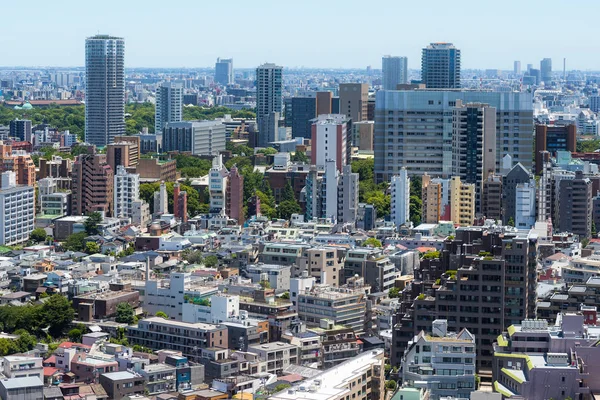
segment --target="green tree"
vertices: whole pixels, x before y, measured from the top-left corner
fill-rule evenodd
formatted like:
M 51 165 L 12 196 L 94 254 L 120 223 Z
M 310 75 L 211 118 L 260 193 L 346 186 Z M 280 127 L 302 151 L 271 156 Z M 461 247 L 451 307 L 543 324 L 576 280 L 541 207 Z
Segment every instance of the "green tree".
M 99 232 L 98 223 L 99 225 L 102 221 L 102 215 L 98 212 L 93 212 L 88 215 L 88 217 L 84 223 L 84 227 L 87 234 L 88 235 L 97 235 Z
M 296 214 L 301 212 L 301 208 L 299 204 L 294 200 L 290 201 L 287 200 L 280 203 L 277 208 L 277 216 L 281 219 L 289 220 L 292 214 Z
M 46 231 L 42 228 L 35 228 L 30 234 L 30 239 L 35 242 L 38 243 L 43 242 L 45 241 L 47 236 Z
M 282 299 L 289 300 L 290 298 L 290 294 L 289 292 L 285 292 L 279 297 Z
M 393 287 L 389 289 L 388 294 L 389 298 L 396 298 L 400 297 L 400 292 L 399 288 L 395 287 Z
M 56 294 L 49 297 L 44 303 L 41 310 L 41 313 L 44 319 L 44 325 L 48 327 L 48 333 L 53 337 L 61 337 L 64 333 L 75 317 L 75 313 L 68 299 L 58 294 Z
M 513 217 L 510 217 L 507 223 L 508 226 L 512 226 L 513 228 L 515 226 L 515 222 Z
M 204 260 L 202 251 L 197 250 L 191 250 L 184 255 L 185 260 L 189 262 L 187 263 L 194 264 L 202 264 Z
M 291 160 L 293 162 L 295 162 L 308 164 L 310 161 L 309 159 L 304 152 L 300 151 L 297 151 L 292 155 Z
M 85 252 L 88 254 L 95 254 L 100 253 L 100 247 L 98 243 L 92 241 L 88 241 L 85 245 Z
M 134 309 L 129 303 L 123 302 L 117 305 L 115 321 L 119 323 L 134 324 L 137 320 Z
M 68 236 L 64 244 L 65 249 L 71 251 L 75 251 L 80 252 L 84 250 L 84 240 L 87 236 L 86 232 L 79 232 Z
M 271 287 L 270 282 L 267 280 L 261 280 L 259 283 L 262 289 L 270 289 Z
M 159 317 L 165 319 L 169 319 L 168 315 L 164 312 L 163 311 L 159 311 L 154 315 L 157 317 Z
M 274 393 L 280 392 L 287 389 L 291 387 L 291 385 L 290 384 L 282 383 L 277 385 L 276 385 L 274 389 Z
M 296 201 L 295 194 L 293 189 L 289 181 L 290 180 L 288 180 L 285 185 L 281 196 L 281 201 Z
M 259 149 L 257 152 L 258 154 L 271 155 L 277 154 L 277 150 L 276 149 L 271 147 L 266 147 L 268 148 Z
M 18 335 L 19 337 L 16 342 L 17 347 L 19 352 L 23 353 L 31 350 L 37 345 L 38 341 L 35 336 L 30 334 L 26 329 L 20 329 L 12 333 L 15 335 Z
M 69 331 L 67 335 L 68 335 L 70 341 L 78 343 L 81 342 L 83 333 L 82 332 L 80 329 L 74 328 Z
M 369 246 L 373 247 L 378 248 L 382 247 L 382 244 L 380 240 L 371 237 L 371 238 L 366 239 L 362 244 L 364 245 L 362 246 Z
M 219 262 L 219 261 L 216 255 L 210 255 L 204 258 L 204 266 L 209 268 L 213 268 L 217 266 Z
M 371 159 L 357 160 L 352 162 L 351 165 L 353 173 L 359 173 L 359 181 L 374 181 L 374 158 L 369 158 Z
M 386 390 L 388 390 L 392 391 L 396 389 L 397 384 L 395 380 L 387 380 L 385 383 Z

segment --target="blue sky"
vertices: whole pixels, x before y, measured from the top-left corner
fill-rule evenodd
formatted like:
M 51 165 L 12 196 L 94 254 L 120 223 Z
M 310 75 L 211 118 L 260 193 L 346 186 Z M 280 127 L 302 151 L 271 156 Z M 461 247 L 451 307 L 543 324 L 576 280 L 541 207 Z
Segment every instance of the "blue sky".
M 381 56 L 386 54 L 408 56 L 409 68 L 419 68 L 421 48 L 433 41 L 452 42 L 461 49 L 463 68 L 489 68 L 512 69 L 513 60 L 520 60 L 524 69 L 529 62 L 537 66 L 543 57 L 552 57 L 554 70 L 562 69 L 562 58 L 567 57 L 567 69 L 600 70 L 600 46 L 594 19 L 600 12 L 600 0 L 581 0 L 574 4 L 564 0 L 444 1 L 368 0 L 276 0 L 171 0 L 118 0 L 74 1 L 25 0 L 21 1 L 2 1 L 0 12 L 3 16 L 0 28 L 0 66 L 30 65 L 65 66 L 81 66 L 84 62 L 84 39 L 99 32 L 124 37 L 126 41 L 126 67 L 212 67 L 217 57 L 234 57 L 234 67 L 252 67 L 267 61 L 290 67 L 315 67 L 380 68 Z

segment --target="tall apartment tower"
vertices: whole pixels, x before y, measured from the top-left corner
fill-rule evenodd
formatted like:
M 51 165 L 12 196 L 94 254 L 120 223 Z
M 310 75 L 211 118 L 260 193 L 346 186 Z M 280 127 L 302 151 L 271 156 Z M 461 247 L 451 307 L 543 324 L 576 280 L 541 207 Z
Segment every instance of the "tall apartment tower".
M 502 201 L 503 223 L 508 224 L 511 220 L 516 222 L 517 214 L 517 185 L 531 182 L 532 177 L 529 171 L 520 163 L 515 164 L 509 172 L 505 174 L 503 178 L 502 195 Z
M 550 58 L 545 58 L 541 60 L 540 65 L 540 69 L 541 79 L 544 83 L 549 84 L 552 80 L 552 59 Z M 540 83 L 538 80 L 538 84 Z
M 114 186 L 113 190 L 114 194 L 113 207 L 113 216 L 119 218 L 132 218 L 134 211 L 133 204 L 139 200 L 139 174 L 128 173 L 124 166 L 119 165 L 114 176 Z
M 356 221 L 358 215 L 359 201 L 359 174 L 352 172 L 351 165 L 345 165 L 338 181 L 338 215 L 337 217 L 338 223 L 352 223 Z
M 184 223 L 186 223 L 188 219 L 187 206 L 187 191 L 181 191 L 180 184 L 175 182 L 173 190 L 173 213 L 175 218 L 180 220 Z
M 462 182 L 459 176 L 455 176 L 450 179 L 450 196 L 451 220 L 456 224 L 463 226 L 470 226 L 473 224 L 475 216 L 475 185 Z
M 333 96 L 332 92 L 328 91 L 316 92 L 316 111 L 317 115 L 328 114 L 332 114 L 332 102 Z
M 219 84 L 225 85 L 229 85 L 234 82 L 233 67 L 233 58 L 228 59 L 224 59 L 218 58 L 215 64 L 215 82 Z
M 71 209 L 73 215 L 85 215 L 91 212 L 99 211 L 105 213 L 108 217 L 113 210 L 113 205 L 114 173 L 108 162 L 105 154 L 81 154 L 77 159 L 73 165 L 72 174 L 72 184 Z
M 0 195 L 0 245 L 13 245 L 26 242 L 35 227 L 34 223 L 35 217 L 35 190 L 33 186 L 18 185 L 16 179 L 16 175 L 14 171 L 6 171 L 1 174 Z
M 421 75 L 421 79 L 427 88 L 440 89 L 455 89 L 461 87 L 460 79 L 461 69 L 461 52 L 451 43 L 432 43 L 422 50 Z
M 368 84 L 362 83 L 341 83 L 339 86 L 339 113 L 345 115 L 353 121 L 351 122 L 358 122 L 367 120 L 368 108 Z
M 155 192 L 153 198 L 154 210 L 154 214 L 168 214 L 168 199 L 166 185 L 164 181 L 161 181 L 159 188 L 159 191 Z
M 403 57 L 391 56 L 387 55 L 382 58 L 382 85 L 384 90 L 396 90 L 398 84 L 404 84 L 408 82 L 408 77 L 407 58 Z
M 158 134 L 162 133 L 166 124 L 170 122 L 178 122 L 182 121 L 183 89 L 183 82 L 164 82 L 157 88 L 156 95 L 155 124 L 155 133 Z
M 535 169 L 536 175 L 541 175 L 543 168 L 544 161 L 543 158 L 546 151 L 552 156 L 555 156 L 557 151 L 563 150 L 572 152 L 576 152 L 577 132 L 577 127 L 574 123 L 566 126 L 560 125 L 551 126 L 539 124 L 535 126 Z
M 452 144 L 452 154 L 453 176 L 459 176 L 464 183 L 475 184 L 475 209 L 476 213 L 481 213 L 481 195 L 483 182 L 487 179 L 488 174 L 494 173 L 496 166 L 496 109 L 486 104 L 478 103 L 471 103 L 463 104 L 459 99 L 453 111 L 452 123 L 453 127 Z
M 347 117 L 341 114 L 334 115 L 321 115 L 317 118 L 313 120 L 311 138 L 311 164 L 323 168 L 328 160 L 335 161 L 338 171 L 341 172 L 344 165 L 349 164 L 349 147 L 350 143 L 349 136 L 348 121 Z
M 571 232 L 585 238 L 591 237 L 592 213 L 592 183 L 590 179 L 583 176 L 583 171 L 576 171 L 574 179 L 560 179 L 559 186 L 558 209 L 556 214 L 558 218 L 557 224 L 559 232 Z
M 32 132 L 32 124 L 31 120 L 24 120 L 16 119 L 11 121 L 9 125 L 9 136 L 13 138 L 17 138 L 22 141 L 27 141 L 31 140 Z
M 254 144 L 257 147 L 267 147 L 269 143 L 275 141 L 277 136 L 278 124 L 279 117 L 282 111 L 283 103 L 282 93 L 283 89 L 283 67 L 271 63 L 267 63 L 260 66 L 256 69 L 257 101 L 257 122 L 259 130 L 258 137 Z
M 243 177 L 235 165 L 230 168 L 227 184 L 226 195 L 226 213 L 228 217 L 236 220 L 239 225 L 244 225 L 243 200 L 244 182 Z
M 489 174 L 483 184 L 481 202 L 481 213 L 486 219 L 501 220 L 502 216 L 502 176 L 494 174 Z
M 521 62 L 519 61 L 514 61 L 514 69 L 513 71 L 514 75 L 520 75 L 521 73 Z
M 213 158 L 211 169 L 209 171 L 209 178 L 210 184 L 209 189 L 210 201 L 209 212 L 212 214 L 217 214 L 221 215 L 225 213 L 226 207 L 226 198 L 227 180 L 228 172 L 223 163 L 221 154 L 220 154 Z
M 124 120 L 125 102 L 124 48 L 124 39 L 105 35 L 97 35 L 86 39 L 85 116 L 85 141 L 96 146 L 105 146 L 113 141 L 114 136 L 125 135 L 125 124 Z
M 410 179 L 408 176 L 408 171 L 404 168 L 402 168 L 399 175 L 393 176 L 391 179 L 390 189 L 391 195 L 391 221 L 398 227 L 407 223 L 410 219 Z

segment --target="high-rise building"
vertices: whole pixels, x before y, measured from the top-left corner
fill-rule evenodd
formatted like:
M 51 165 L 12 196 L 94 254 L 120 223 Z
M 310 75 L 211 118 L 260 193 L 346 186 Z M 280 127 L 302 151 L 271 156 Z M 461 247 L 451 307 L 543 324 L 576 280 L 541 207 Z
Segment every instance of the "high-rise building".
M 531 180 L 530 182 L 517 184 L 515 190 L 515 207 L 516 213 L 515 215 L 514 226 L 519 229 L 530 229 L 535 225 L 536 219 L 536 187 L 535 180 Z
M 540 65 L 540 69 L 541 79 L 546 85 L 552 82 L 552 59 L 550 58 L 545 58 L 541 60 Z M 540 83 L 538 80 L 538 84 Z
M 157 88 L 156 95 L 155 122 L 155 133 L 162 133 L 163 129 L 168 122 L 178 122 L 182 121 L 183 91 L 183 82 L 164 82 Z
M 194 155 L 215 155 L 226 149 L 226 126 L 220 121 L 187 121 L 183 122 L 172 122 L 168 123 L 163 130 L 163 152 L 175 151 L 182 152 L 190 152 Z
M 209 212 L 212 214 L 221 214 L 225 213 L 226 207 L 226 195 L 228 171 L 223 164 L 222 155 L 219 155 L 213 158 L 212 166 L 209 172 L 209 189 L 210 201 Z
M 461 87 L 461 52 L 451 43 L 432 43 L 422 50 L 421 73 L 421 79 L 427 88 L 438 89 L 455 89 Z
M 305 197 L 305 217 L 307 221 L 321 217 L 321 209 L 319 201 L 322 180 L 319 176 L 319 172 L 316 165 L 311 165 L 309 172 L 306 178 Z M 249 213 L 248 215 L 253 215 Z
M 590 109 L 595 113 L 596 113 L 600 112 L 600 96 L 598 95 L 593 95 L 589 97 L 590 103 Z
M 168 199 L 166 185 L 164 181 L 162 181 L 159 187 L 159 191 L 155 192 L 153 198 L 154 214 L 168 214 Z
M 345 115 L 354 122 L 358 122 L 367 120 L 368 108 L 368 84 L 364 83 L 341 83 L 339 86 L 339 113 Z
M 589 238 L 591 234 L 592 216 L 592 183 L 590 179 L 583 176 L 583 171 L 576 171 L 574 179 L 561 179 L 559 183 L 559 189 L 557 213 L 558 221 L 555 222 L 559 232 L 571 232 L 585 238 Z
M 126 168 L 135 168 L 139 161 L 140 136 L 126 136 L 122 137 L 115 137 L 115 142 L 106 146 L 107 162 L 115 172 L 118 166 L 123 166 Z
M 391 210 L 391 221 L 398 227 L 405 224 L 410 221 L 410 179 L 408 176 L 408 172 L 405 167 L 400 170 L 399 175 L 392 176 L 390 187 L 391 198 L 390 202 Z
M 99 211 L 104 213 L 108 216 L 113 210 L 112 204 L 114 200 L 113 194 L 114 182 L 114 173 L 107 161 L 105 154 L 83 154 L 78 156 L 73 166 L 72 175 L 72 186 L 71 209 L 73 215 L 85 215 L 91 212 Z
M 352 223 L 356 221 L 358 215 L 359 201 L 359 173 L 353 173 L 351 165 L 345 165 L 339 178 L 338 183 L 338 192 L 337 196 L 338 200 L 338 213 L 337 217 L 338 223 Z
M 332 222 L 336 222 L 338 211 L 338 197 L 339 175 L 339 170 L 337 169 L 335 160 L 327 159 L 323 167 L 325 172 L 323 176 L 319 200 L 321 204 L 320 208 L 321 212 L 320 218 L 325 218 Z
M 215 83 L 225 85 L 229 85 L 234 82 L 233 67 L 233 59 L 224 59 L 218 58 L 215 64 Z
M 408 75 L 407 58 L 403 57 L 391 56 L 387 55 L 382 58 L 382 86 L 384 90 L 396 90 L 398 84 L 406 84 L 408 81 Z
M 513 73 L 516 75 L 520 75 L 521 73 L 521 62 L 519 61 L 514 61 L 514 68 Z
M 22 185 L 35 186 L 36 176 L 35 165 L 30 154 L 23 150 L 13 150 L 12 146 L 4 144 L 0 141 L 0 173 L 8 171 L 13 171 L 16 175 L 16 181 L 18 185 Z
M 470 226 L 474 223 L 475 213 L 475 185 L 462 182 L 459 176 L 453 176 L 450 180 L 450 188 L 449 192 L 450 196 L 450 216 L 453 223 L 462 226 Z
M 491 172 L 483 183 L 481 202 L 481 213 L 486 219 L 501 220 L 502 216 L 502 177 Z
M 321 115 L 312 121 L 311 146 L 311 164 L 323 169 L 327 160 L 334 160 L 338 171 L 342 171 L 343 166 L 349 163 L 348 158 L 350 154 L 348 147 L 350 143 L 348 136 L 349 130 L 349 122 L 346 116 L 340 114 L 334 115 Z
M 139 174 L 128 173 L 124 166 L 119 165 L 114 176 L 114 187 L 113 216 L 119 218 L 131 218 L 134 212 L 133 205 L 134 202 L 139 200 Z
M 1 174 L 0 195 L 0 245 L 10 246 L 26 242 L 34 228 L 35 210 L 35 191 L 33 186 L 22 185 L 18 185 L 16 179 L 16 175 L 14 171 L 6 171 Z
M 291 100 L 291 119 L 292 137 L 295 138 L 301 137 L 302 138 L 310 138 L 312 130 L 311 129 L 313 119 L 317 117 L 317 99 L 314 97 L 293 97 Z
M 329 91 L 323 91 L 321 92 L 316 93 L 317 110 L 316 108 L 317 115 L 326 114 L 332 114 L 332 98 L 333 94 Z
M 557 125 L 551 126 L 539 124 L 535 126 L 535 169 L 536 175 L 541 175 L 543 168 L 543 152 L 548 151 L 551 156 L 555 156 L 557 151 L 565 151 L 576 152 L 577 128 L 575 124 L 565 125 Z
M 85 141 L 96 146 L 105 146 L 113 141 L 113 137 L 125 134 L 124 110 L 125 106 L 124 43 L 124 39 L 105 35 L 97 35 L 86 39 L 86 77 L 85 100 Z
M 9 128 L 9 136 L 13 138 L 17 138 L 22 141 L 31 140 L 32 130 L 32 124 L 30 120 L 23 120 L 18 119 L 10 121 Z
M 531 182 L 532 177 L 530 173 L 521 163 L 517 163 L 503 178 L 502 193 L 502 204 L 503 216 L 502 220 L 506 225 L 512 220 L 513 223 L 516 219 L 517 207 L 516 203 L 517 185 Z
M 463 104 L 459 99 L 453 111 L 452 123 L 453 127 L 452 140 L 452 152 L 453 176 L 458 176 L 464 183 L 475 184 L 475 213 L 481 213 L 482 209 L 481 204 L 482 186 L 488 175 L 496 170 L 496 109 L 485 104 L 479 103 L 471 103 Z
M 408 91 L 377 91 L 374 144 L 375 176 L 377 182 L 388 181 L 392 175 L 399 173 L 401 167 L 406 167 L 410 175 L 421 175 L 426 172 L 431 176 L 447 178 L 452 175 L 452 112 L 459 100 L 463 103 L 484 103 L 496 109 L 496 172 L 500 169 L 500 161 L 506 154 L 510 154 L 514 162 L 520 162 L 529 169 L 532 165 L 533 137 L 533 116 L 532 95 L 528 93 L 507 93 L 493 92 L 412 90 Z M 437 122 L 423 125 L 423 119 Z
M 435 224 L 442 220 L 442 200 L 443 184 L 440 182 L 434 182 L 426 172 L 422 177 L 422 192 L 421 196 L 422 200 L 422 223 Z
M 374 121 L 360 121 L 362 122 L 352 123 L 352 137 L 351 144 L 359 150 L 373 152 Z
M 188 219 L 187 208 L 187 191 L 181 191 L 180 184 L 175 182 L 173 190 L 173 211 L 174 217 L 182 222 L 182 223 L 186 223 Z
M 257 139 L 253 144 L 257 147 L 268 147 L 268 144 L 276 140 L 277 136 L 278 121 L 282 111 L 283 103 L 282 93 L 283 89 L 283 67 L 271 63 L 267 63 L 260 66 L 256 69 L 257 101 L 257 122 L 259 131 Z
M 243 199 L 244 183 L 243 177 L 235 165 L 230 168 L 227 184 L 226 197 L 226 213 L 228 217 L 236 220 L 239 225 L 244 225 Z

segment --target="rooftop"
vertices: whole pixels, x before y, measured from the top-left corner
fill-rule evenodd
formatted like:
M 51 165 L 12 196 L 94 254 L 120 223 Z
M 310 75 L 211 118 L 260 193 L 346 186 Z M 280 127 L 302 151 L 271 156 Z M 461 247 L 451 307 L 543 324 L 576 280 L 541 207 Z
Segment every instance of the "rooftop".
M 7 389 L 16 389 L 28 387 L 32 387 L 39 386 L 41 389 L 43 386 L 43 382 L 37 377 L 25 377 L 21 378 L 14 378 L 1 380 L 0 383 L 3 386 Z
M 120 371 L 118 372 L 111 372 L 103 374 L 105 377 L 114 381 L 118 380 L 122 380 L 134 378 L 138 376 L 138 375 L 128 371 Z

